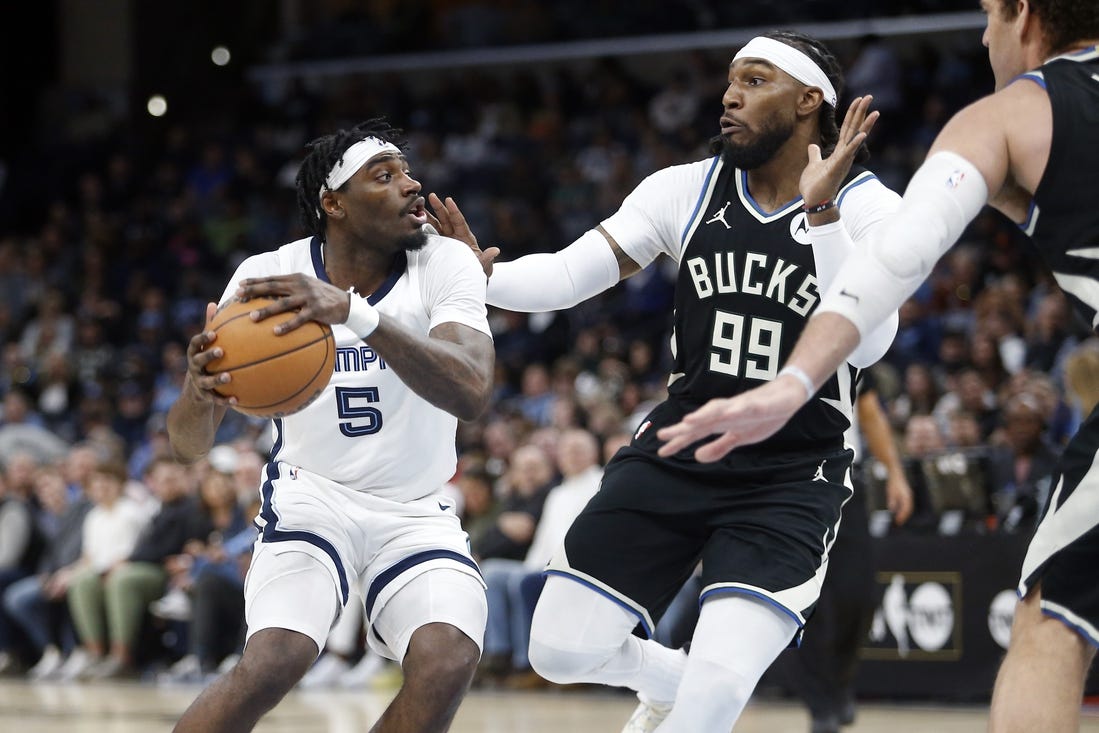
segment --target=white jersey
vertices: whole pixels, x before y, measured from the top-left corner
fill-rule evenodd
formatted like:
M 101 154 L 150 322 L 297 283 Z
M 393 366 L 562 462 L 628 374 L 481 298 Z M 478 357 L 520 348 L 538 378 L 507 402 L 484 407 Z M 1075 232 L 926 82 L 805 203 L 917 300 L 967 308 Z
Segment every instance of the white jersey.
M 322 394 L 302 411 L 274 421 L 273 459 L 320 475 L 353 489 L 397 501 L 410 501 L 434 493 L 455 473 L 457 418 L 416 395 L 368 344 L 341 324 L 332 327 L 337 348 L 334 375 Z M 442 323 L 456 322 L 490 335 L 485 304 L 486 278 L 475 256 L 464 243 L 431 233 L 424 248 L 399 256 L 387 279 L 367 300 L 386 316 L 423 335 Z M 249 257 L 237 268 L 221 299 L 222 304 L 232 298 L 239 281 L 246 278 L 301 273 L 327 280 L 319 238 L 297 240 L 276 250 Z

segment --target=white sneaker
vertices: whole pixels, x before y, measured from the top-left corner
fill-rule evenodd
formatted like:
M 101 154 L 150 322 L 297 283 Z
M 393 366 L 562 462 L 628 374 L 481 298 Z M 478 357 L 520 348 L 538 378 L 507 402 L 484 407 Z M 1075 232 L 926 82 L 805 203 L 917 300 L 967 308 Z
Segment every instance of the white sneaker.
M 166 620 L 185 621 L 190 620 L 192 615 L 191 600 L 185 591 L 179 588 L 172 588 L 161 598 L 150 603 L 149 610 L 153 615 Z
M 386 660 L 377 654 L 368 651 L 358 663 L 339 678 L 336 686 L 347 689 L 357 689 L 366 688 L 370 683 L 386 666 Z
M 53 645 L 48 645 L 44 650 L 38 662 L 29 670 L 28 675 L 29 679 L 34 680 L 43 680 L 48 679 L 58 673 L 63 663 L 63 658 L 59 649 Z
M 68 657 L 57 672 L 57 679 L 63 681 L 70 682 L 81 678 L 89 672 L 91 668 L 99 662 L 100 658 L 92 655 L 82 648 L 77 647 Z
M 672 705 L 647 702 L 639 697 L 640 702 L 623 729 L 621 733 L 652 733 L 669 714 L 672 709 Z
M 163 684 L 181 684 L 202 681 L 202 672 L 200 662 L 196 655 L 188 654 L 172 665 L 166 672 L 160 673 L 157 677 L 157 682 Z
M 306 674 L 298 685 L 304 689 L 314 689 L 334 686 L 339 678 L 350 670 L 350 666 L 345 660 L 334 654 L 324 654 Z

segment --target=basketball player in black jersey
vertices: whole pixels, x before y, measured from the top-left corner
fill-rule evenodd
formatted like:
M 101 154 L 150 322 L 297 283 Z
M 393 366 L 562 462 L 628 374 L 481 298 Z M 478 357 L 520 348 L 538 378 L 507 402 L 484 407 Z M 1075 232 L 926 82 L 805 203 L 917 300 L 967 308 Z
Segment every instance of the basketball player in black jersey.
M 673 368 L 666 400 L 653 410 L 607 466 L 601 489 L 570 528 L 564 544 L 547 568 L 548 578 L 535 613 L 530 646 L 530 664 L 543 676 L 558 683 L 595 682 L 637 689 L 641 702 L 625 731 L 727 731 L 734 724 L 763 671 L 784 648 L 796 641 L 817 600 L 843 503 L 850 497 L 850 453 L 842 437 L 850 422 L 856 369 L 875 362 L 892 341 L 896 320 L 883 326 L 822 388 L 800 419 L 765 444 L 737 452 L 716 466 L 699 463 L 688 449 L 668 457 L 658 456 L 657 431 L 714 397 L 729 396 L 774 379 L 825 287 L 853 246 L 891 216 L 900 198 L 853 162 L 877 116 L 866 97 L 853 102 L 840 130 L 835 123 L 841 81 L 838 63 L 821 43 L 797 33 L 773 33 L 751 40 L 731 62 L 713 158 L 657 171 L 633 190 L 616 214 L 563 250 L 495 265 L 490 276 L 488 302 L 510 310 L 539 311 L 566 308 L 611 286 L 665 254 L 680 263 L 673 318 Z M 646 636 L 701 559 L 703 571 L 702 609 L 689 656 L 633 634 L 637 626 Z M 433 198 L 444 232 L 454 234 L 458 210 Z M 491 249 L 481 259 L 487 266 L 498 250 Z
M 661 433 L 663 454 L 672 455 L 718 433 L 695 453 L 701 461 L 717 460 L 729 450 L 765 439 L 799 411 L 808 393 L 824 383 L 879 320 L 911 294 L 987 202 L 1024 228 L 1079 314 L 1099 325 L 1099 64 L 1099 4 L 1092 0 L 981 0 L 988 19 L 984 37 L 998 90 L 958 113 L 946 125 L 905 193 L 903 207 L 886 228 L 848 261 L 803 334 L 786 367 L 792 375 L 731 399 L 713 401 Z M 1083 685 L 1099 639 L 1099 411 L 1094 409 L 1065 448 L 1050 500 L 1024 560 L 1010 646 L 993 693 L 990 728 L 995 731 L 1077 731 Z

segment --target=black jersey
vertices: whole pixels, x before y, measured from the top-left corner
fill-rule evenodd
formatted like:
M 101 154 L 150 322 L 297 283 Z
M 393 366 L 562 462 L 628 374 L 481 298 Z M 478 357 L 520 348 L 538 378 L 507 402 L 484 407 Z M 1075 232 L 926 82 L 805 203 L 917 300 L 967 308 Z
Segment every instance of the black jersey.
M 732 396 L 772 380 L 788 357 L 820 297 L 807 221 L 800 198 L 771 213 L 763 211 L 748 192 L 746 172 L 726 165 L 716 173 L 716 180 L 681 257 L 675 299 L 673 347 L 674 364 L 669 386 L 669 397 L 691 410 L 712 398 Z M 760 447 L 808 444 L 837 441 L 849 426 L 855 370 L 849 366 L 841 369 L 799 413 Z M 870 174 L 863 170 L 853 170 L 846 184 Z
M 664 169 L 645 179 L 603 226 L 625 252 L 644 267 L 662 253 L 678 262 L 672 346 L 674 364 L 669 380 L 669 401 L 682 411 L 693 410 L 713 398 L 733 396 L 775 378 L 820 299 L 813 248 L 800 197 L 772 212 L 763 211 L 748 191 L 746 172 L 725 165 L 719 157 Z M 840 444 L 851 415 L 855 370 L 844 366 L 788 424 L 765 442 L 746 449 L 754 451 Z M 857 167 L 850 173 L 837 198 L 845 228 L 857 242 L 866 237 L 896 209 L 899 198 L 868 171 Z
M 1091 47 L 1050 61 L 1034 72 L 1024 75 L 1044 86 L 1049 96 L 1052 108 L 1053 134 L 1049 159 L 1031 206 L 1024 228 L 1051 269 L 1058 284 L 1094 328 L 1099 325 L 1099 205 L 1096 201 L 1099 191 L 1099 47 Z

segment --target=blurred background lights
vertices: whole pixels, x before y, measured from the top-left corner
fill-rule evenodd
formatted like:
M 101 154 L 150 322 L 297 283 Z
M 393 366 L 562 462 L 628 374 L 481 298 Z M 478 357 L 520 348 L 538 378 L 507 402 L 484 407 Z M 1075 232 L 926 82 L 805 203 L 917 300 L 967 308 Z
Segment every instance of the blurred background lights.
M 211 59 L 214 64 L 218 66 L 225 66 L 231 61 L 231 55 L 229 49 L 224 46 L 216 46 L 211 53 Z
M 147 103 L 147 110 L 150 115 L 156 117 L 161 117 L 167 112 L 167 102 L 164 96 L 158 94 L 150 97 Z

